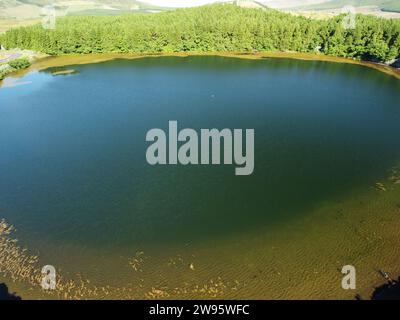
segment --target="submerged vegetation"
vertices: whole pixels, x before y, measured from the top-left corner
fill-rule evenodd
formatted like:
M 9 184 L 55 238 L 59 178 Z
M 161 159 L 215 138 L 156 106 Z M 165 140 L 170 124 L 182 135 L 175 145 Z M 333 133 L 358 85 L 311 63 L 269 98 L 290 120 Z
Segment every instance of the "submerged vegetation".
M 45 30 L 40 24 L 10 30 L 0 37 L 0 43 L 9 48 L 15 47 L 33 50 L 53 55 L 66 54 L 111 53 L 162 53 L 185 52 L 224 52 L 285 51 L 308 52 L 318 52 L 328 55 L 384 62 L 390 62 L 400 57 L 400 20 L 390 20 L 357 14 L 355 29 L 345 29 L 342 22 L 345 17 L 341 16 L 325 20 L 316 20 L 272 10 L 251 9 L 219 4 L 155 14 L 131 14 L 119 16 L 93 17 L 86 16 L 61 18 L 57 20 L 56 30 Z
M 3 80 L 9 73 L 28 68 L 30 65 L 29 59 L 25 58 L 18 58 L 20 59 L 15 59 L 11 61 L 6 64 L 0 65 L 0 80 Z
M 4 220 L 0 220 L 0 277 L 9 280 L 11 284 L 22 283 L 29 288 L 28 293 L 38 294 L 40 298 L 72 300 L 89 299 L 108 299 L 112 298 L 127 299 L 158 299 L 172 297 L 198 296 L 204 298 L 222 298 L 228 292 L 236 292 L 243 285 L 238 281 L 225 281 L 220 277 L 212 278 L 205 282 L 187 281 L 176 287 L 170 288 L 163 286 L 159 288 L 155 287 L 160 278 L 165 279 L 165 273 L 181 274 L 185 270 L 194 270 L 192 262 L 189 266 L 181 255 L 171 257 L 159 265 L 160 276 L 153 276 L 152 283 L 146 284 L 140 275 L 143 271 L 142 268 L 156 264 L 141 252 L 136 252 L 135 256 L 128 262 L 135 277 L 133 283 L 127 283 L 125 287 L 117 287 L 108 285 L 102 286 L 97 286 L 88 279 L 84 278 L 79 274 L 67 279 L 57 271 L 56 290 L 41 290 L 42 277 L 40 258 L 36 255 L 31 255 L 27 249 L 20 246 L 18 240 L 13 237 L 15 228 Z M 8 288 L 0 282 L 0 301 L 5 294 L 8 298 L 19 298 L 8 293 Z

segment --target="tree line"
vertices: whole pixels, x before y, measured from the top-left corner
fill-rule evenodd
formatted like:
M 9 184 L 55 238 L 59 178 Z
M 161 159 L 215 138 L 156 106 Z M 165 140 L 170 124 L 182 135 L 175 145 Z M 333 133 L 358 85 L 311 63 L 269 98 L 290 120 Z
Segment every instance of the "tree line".
M 356 15 L 355 29 L 346 29 L 343 23 L 344 15 L 324 20 L 317 20 L 272 10 L 251 9 L 230 5 L 217 4 L 194 8 L 182 9 L 154 14 L 130 14 L 118 16 L 87 16 L 58 18 L 55 30 L 44 29 L 40 24 L 10 30 L 0 36 L 0 43 L 7 48 L 19 48 L 28 49 L 52 55 L 99 53 L 162 53 L 185 52 L 226 52 L 283 51 L 310 52 L 318 52 L 329 55 L 375 61 L 386 62 L 400 58 L 400 19 L 386 19 L 363 15 Z

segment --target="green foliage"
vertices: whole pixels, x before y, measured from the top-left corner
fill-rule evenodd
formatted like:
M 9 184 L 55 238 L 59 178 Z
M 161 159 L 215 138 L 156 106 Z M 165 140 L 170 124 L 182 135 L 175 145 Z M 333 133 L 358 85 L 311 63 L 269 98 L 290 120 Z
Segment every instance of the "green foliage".
M 0 81 L 4 79 L 7 75 L 13 71 L 14 70 L 9 67 L 8 66 L 8 65 L 3 64 L 1 65 L 0 66 Z M 5 65 L 5 69 L 4 67 Z
M 0 81 L 4 79 L 8 73 L 8 72 L 1 70 L 0 71 Z
M 9 62 L 8 65 L 12 68 L 16 70 L 24 69 L 29 67 L 30 65 L 30 63 L 28 59 L 24 58 L 19 58 L 21 59 L 16 59 Z
M 61 18 L 57 20 L 56 30 L 47 30 L 38 25 L 10 30 L 0 37 L 0 42 L 7 48 L 15 47 L 29 49 L 54 55 L 65 54 L 112 53 L 210 52 L 233 51 L 237 52 L 274 51 L 320 52 L 330 55 L 378 61 L 387 61 L 399 57 L 400 45 L 400 21 L 378 18 L 370 16 L 358 15 L 356 19 L 356 30 L 345 30 L 342 25 L 344 15 L 327 20 L 315 20 L 271 10 L 251 9 L 219 4 L 195 8 L 183 9 L 155 14 L 133 14 L 117 16 L 92 17 L 86 16 Z
M 31 65 L 28 59 L 24 58 L 20 58 L 11 61 L 5 64 L 1 64 L 0 67 L 0 81 L 4 79 L 9 73 L 19 70 L 27 68 Z

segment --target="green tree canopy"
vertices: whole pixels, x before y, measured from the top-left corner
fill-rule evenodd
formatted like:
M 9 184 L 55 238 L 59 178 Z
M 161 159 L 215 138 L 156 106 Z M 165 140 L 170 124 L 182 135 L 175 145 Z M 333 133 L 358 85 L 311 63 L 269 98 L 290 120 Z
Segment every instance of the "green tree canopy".
M 399 57 L 400 47 L 400 21 L 395 19 L 386 19 L 362 15 L 356 15 L 356 29 L 347 29 L 343 27 L 344 15 L 325 20 L 316 20 L 272 10 L 252 9 L 220 4 L 151 14 L 130 14 L 118 16 L 101 16 L 95 17 L 87 16 L 58 18 L 55 30 L 42 29 L 41 24 L 9 30 L 0 37 L 0 41 L 5 47 L 29 49 L 53 55 L 66 54 L 107 53 L 152 53 L 175 52 L 210 52 L 233 51 L 237 52 L 274 51 L 320 52 L 330 55 L 385 62 Z

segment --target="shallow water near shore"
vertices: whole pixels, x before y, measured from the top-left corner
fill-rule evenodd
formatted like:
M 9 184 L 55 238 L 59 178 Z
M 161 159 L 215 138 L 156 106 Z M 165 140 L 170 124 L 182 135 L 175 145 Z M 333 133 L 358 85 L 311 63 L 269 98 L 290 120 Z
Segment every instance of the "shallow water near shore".
M 304 298 L 352 298 L 356 293 L 342 290 L 340 268 L 347 263 L 358 267 L 360 292 L 367 294 L 377 280 L 376 269 L 385 268 L 395 273 L 398 268 L 398 187 L 396 173 L 390 172 L 400 161 L 400 80 L 361 66 L 322 62 L 279 59 L 244 60 L 222 57 L 157 57 L 66 66 L 64 70 L 53 68 L 28 73 L 18 80 L 25 84 L 0 89 L 0 217 L 17 227 L 17 231 L 7 236 L 19 238 L 19 246 L 28 248 L 30 253 L 39 256 L 38 265 L 53 264 L 65 278 L 89 280 L 90 284 L 104 289 L 85 291 L 86 297 L 115 297 Z M 177 120 L 180 128 L 255 128 L 255 172 L 247 177 L 234 176 L 234 166 L 151 166 L 146 163 L 146 132 L 153 127 L 167 129 L 169 120 Z M 28 297 L 42 297 L 40 290 L 18 292 Z M 10 272 L 5 272 L 4 280 L 10 283 Z

